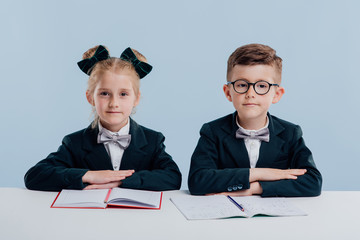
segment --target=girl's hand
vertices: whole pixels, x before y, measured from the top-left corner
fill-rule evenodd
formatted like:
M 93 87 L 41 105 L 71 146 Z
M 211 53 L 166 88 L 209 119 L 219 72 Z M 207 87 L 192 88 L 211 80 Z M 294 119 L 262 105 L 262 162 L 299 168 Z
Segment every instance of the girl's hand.
M 88 186 L 84 188 L 84 190 L 97 189 L 107 189 L 119 187 L 122 183 L 121 181 L 115 181 L 117 182 L 113 182 L 105 184 L 94 184 L 88 185 Z
M 250 170 L 249 179 L 250 183 L 258 181 L 275 181 L 285 179 L 297 179 L 297 177 L 305 174 L 307 170 L 305 169 L 289 169 L 281 170 L 283 169 L 263 168 L 251 168 Z
M 115 182 L 119 183 L 119 182 L 127 177 L 131 176 L 135 171 L 133 170 L 121 170 L 117 171 L 107 170 L 101 170 L 97 171 L 89 171 L 82 177 L 82 181 L 85 183 L 89 183 L 90 185 L 94 184 L 98 185 L 107 184 Z

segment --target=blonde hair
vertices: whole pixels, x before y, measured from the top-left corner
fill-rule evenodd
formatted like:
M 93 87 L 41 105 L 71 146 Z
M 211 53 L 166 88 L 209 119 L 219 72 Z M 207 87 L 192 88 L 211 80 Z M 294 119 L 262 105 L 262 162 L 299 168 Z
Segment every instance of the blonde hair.
M 132 85 L 136 96 L 140 95 L 139 94 L 140 88 L 140 77 L 136 72 L 134 66 L 129 62 L 115 57 L 111 57 L 111 58 L 97 62 L 92 69 L 88 80 L 88 84 L 87 91 L 89 95 L 93 96 L 96 87 L 101 79 L 102 75 L 107 71 L 118 72 L 124 69 L 129 69 L 133 71 L 139 77 L 132 81 Z M 86 51 L 83 55 L 83 59 L 86 59 L 92 57 L 96 51 L 98 47 L 98 45 Z M 92 109 L 94 115 L 94 119 L 92 123 L 92 128 L 95 128 L 98 124 L 99 120 L 99 116 L 96 111 L 95 106 Z M 137 50 L 133 49 L 132 50 L 136 56 L 140 61 L 147 62 L 147 59 L 140 53 Z M 108 50 L 107 47 L 104 48 Z

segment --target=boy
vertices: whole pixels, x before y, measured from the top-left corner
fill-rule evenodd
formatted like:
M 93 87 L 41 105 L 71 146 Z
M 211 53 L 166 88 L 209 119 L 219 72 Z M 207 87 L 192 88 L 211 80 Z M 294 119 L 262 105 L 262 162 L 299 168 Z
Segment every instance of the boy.
M 268 46 L 257 44 L 248 44 L 237 49 L 228 58 L 227 83 L 223 87 L 226 98 L 233 103 L 236 110 L 234 113 L 203 125 L 200 131 L 200 138 L 197 146 L 192 156 L 188 182 L 190 192 L 197 195 L 217 193 L 236 196 L 250 195 L 299 197 L 300 196 L 317 196 L 321 193 L 322 178 L 314 163 L 311 152 L 305 145 L 300 127 L 271 115 L 268 112 L 270 105 L 279 101 L 284 93 L 284 88 L 280 86 L 281 81 L 282 59 L 276 55 L 276 51 Z

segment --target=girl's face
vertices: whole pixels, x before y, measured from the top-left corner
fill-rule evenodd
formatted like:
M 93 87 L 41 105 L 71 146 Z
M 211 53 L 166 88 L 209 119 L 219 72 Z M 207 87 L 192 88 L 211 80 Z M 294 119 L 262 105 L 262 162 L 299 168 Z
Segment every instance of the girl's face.
M 107 71 L 103 73 L 99 82 L 95 88 L 93 95 L 86 91 L 86 95 L 89 103 L 95 107 L 96 111 L 99 116 L 102 126 L 113 132 L 117 132 L 126 125 L 133 108 L 138 105 L 140 97 L 140 91 L 137 96 L 134 91 L 133 84 L 134 81 L 138 81 L 137 76 L 133 70 L 124 69 L 119 72 Z

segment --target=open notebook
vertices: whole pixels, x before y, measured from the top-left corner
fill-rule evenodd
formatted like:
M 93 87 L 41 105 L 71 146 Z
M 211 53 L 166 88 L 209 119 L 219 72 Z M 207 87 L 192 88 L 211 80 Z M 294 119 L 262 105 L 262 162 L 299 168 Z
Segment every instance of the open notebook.
M 105 189 L 83 190 L 63 190 L 59 193 L 51 206 L 53 208 L 96 208 L 119 207 L 144 208 L 151 209 L 161 209 L 162 192 L 139 190 L 120 188 L 114 188 L 112 189 Z
M 256 215 L 281 216 L 298 216 L 305 215 L 307 214 L 290 203 L 284 198 L 261 198 L 260 196 L 232 197 L 222 195 L 204 196 L 192 196 L 188 195 L 186 196 L 182 196 L 172 197 L 171 200 L 183 215 L 189 220 L 214 219 L 236 217 L 252 217 Z

